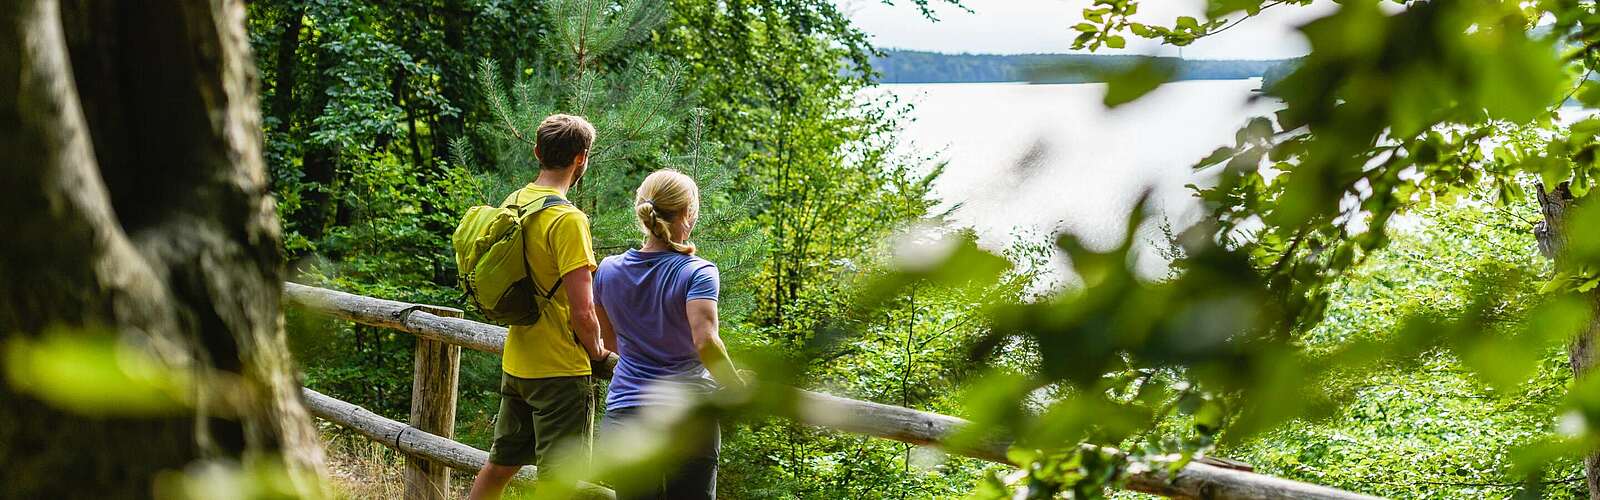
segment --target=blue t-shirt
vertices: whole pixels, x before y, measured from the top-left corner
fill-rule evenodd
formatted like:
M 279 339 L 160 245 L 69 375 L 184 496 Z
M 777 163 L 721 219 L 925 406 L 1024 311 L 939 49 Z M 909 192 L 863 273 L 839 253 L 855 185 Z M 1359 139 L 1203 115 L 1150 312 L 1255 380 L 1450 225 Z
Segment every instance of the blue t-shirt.
M 620 360 L 609 387 L 606 403 L 607 410 L 639 406 L 683 404 L 683 392 L 706 393 L 718 387 L 699 358 L 686 312 L 687 301 L 699 299 L 717 300 L 719 291 L 719 275 L 715 265 L 704 259 L 675 252 L 645 252 L 630 250 L 623 254 L 604 258 L 595 273 L 594 292 L 598 303 L 603 307 L 615 333 Z

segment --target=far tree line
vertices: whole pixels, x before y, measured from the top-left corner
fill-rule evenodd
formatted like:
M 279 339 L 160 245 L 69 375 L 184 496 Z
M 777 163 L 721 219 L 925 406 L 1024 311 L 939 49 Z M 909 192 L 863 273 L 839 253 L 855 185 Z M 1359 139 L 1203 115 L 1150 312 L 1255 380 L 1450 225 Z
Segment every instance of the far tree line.
M 1188 80 L 1232 80 L 1258 78 L 1273 80 L 1289 73 L 1298 59 L 1243 60 L 1239 59 L 1188 59 L 1176 57 L 1133 55 L 1079 54 L 951 54 L 922 51 L 888 49 L 871 58 L 871 68 L 881 75 L 879 81 L 883 83 L 973 83 L 996 82 L 1071 83 L 1105 82 L 1117 71 L 1149 63 L 1172 66 L 1175 81 Z

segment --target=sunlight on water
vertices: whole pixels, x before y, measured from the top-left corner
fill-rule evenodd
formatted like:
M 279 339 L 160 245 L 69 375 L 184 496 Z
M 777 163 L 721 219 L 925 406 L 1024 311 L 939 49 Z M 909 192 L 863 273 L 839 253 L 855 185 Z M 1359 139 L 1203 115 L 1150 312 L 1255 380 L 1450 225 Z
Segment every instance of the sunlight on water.
M 1101 105 L 1105 84 L 1034 85 L 1015 83 L 945 84 L 886 84 L 866 92 L 887 92 L 914 106 L 900 136 L 908 153 L 931 154 L 950 163 L 934 189 L 947 208 L 958 205 L 951 219 L 955 225 L 974 228 L 984 246 L 998 249 L 1030 234 L 1040 238 L 1066 229 L 1098 249 L 1113 246 L 1125 229 L 1126 217 L 1142 191 L 1150 187 L 1156 207 L 1176 230 L 1185 227 L 1198 217 L 1198 204 L 1185 184 L 1207 182 L 1189 167 L 1217 147 L 1232 144 L 1235 131 L 1250 117 L 1266 115 L 1278 109 L 1277 103 L 1253 98 L 1260 79 L 1174 82 L 1136 102 L 1111 111 Z M 1145 275 L 1161 275 L 1166 265 L 1146 243 L 1138 263 Z M 1145 239 L 1160 240 L 1155 228 L 1145 228 Z

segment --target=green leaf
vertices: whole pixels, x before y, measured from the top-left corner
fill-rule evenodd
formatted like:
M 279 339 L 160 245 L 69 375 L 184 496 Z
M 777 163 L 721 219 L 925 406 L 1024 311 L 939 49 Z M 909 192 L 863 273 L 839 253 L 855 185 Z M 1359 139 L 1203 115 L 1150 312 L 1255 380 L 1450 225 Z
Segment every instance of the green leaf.
M 1260 11 L 1262 3 L 1262 0 L 1209 0 L 1206 15 L 1211 18 L 1216 19 L 1236 12 L 1243 11 L 1252 15 Z
M 1249 120 L 1244 130 L 1247 139 L 1252 139 L 1260 141 L 1265 141 L 1271 138 L 1274 134 L 1274 129 L 1271 120 L 1264 117 L 1256 117 Z
M 1203 169 L 1218 164 L 1227 160 L 1234 156 L 1236 150 L 1230 147 L 1223 146 L 1218 148 L 1211 153 L 1194 166 L 1195 170 Z
M 1575 96 L 1585 107 L 1593 108 L 1600 107 L 1600 84 L 1592 80 L 1583 82 Z
M 1173 78 L 1176 73 L 1176 66 L 1170 62 L 1152 58 L 1143 61 L 1131 68 L 1107 76 L 1108 89 L 1103 101 L 1108 108 L 1113 108 L 1133 101 L 1147 94 Z
M 1220 431 L 1225 420 L 1226 413 L 1222 405 L 1216 400 L 1207 398 L 1202 400 L 1192 415 L 1194 425 L 1197 431 L 1209 435 L 1215 434 Z
M 1111 48 L 1118 49 L 1125 48 L 1126 44 L 1125 38 L 1119 35 L 1113 35 L 1106 37 L 1105 42 L 1106 46 Z
M 1594 134 L 1600 131 L 1600 117 L 1591 117 L 1572 124 L 1569 128 L 1570 131 L 1579 133 Z
M 1398 76 L 1395 80 L 1394 87 L 1388 100 L 1390 119 L 1395 134 L 1402 137 L 1414 135 L 1437 122 L 1439 111 L 1449 109 L 1447 94 L 1440 92 L 1440 88 L 1447 88 L 1447 83 L 1437 76 L 1435 68 L 1423 66 L 1417 67 Z
M 1566 160 L 1546 158 L 1528 161 L 1529 166 L 1535 166 L 1535 170 L 1540 176 L 1543 183 L 1547 186 L 1554 186 L 1571 178 L 1572 170 L 1571 165 Z
M 1476 57 L 1478 99 L 1489 112 L 1491 117 L 1500 118 L 1519 123 L 1525 123 L 1546 112 L 1548 106 L 1558 98 L 1561 85 L 1566 79 L 1560 57 L 1554 47 L 1545 42 L 1528 40 L 1523 32 L 1512 30 L 1508 33 L 1484 33 L 1480 31 L 1468 46 L 1481 48 Z M 1486 38 L 1500 43 L 1486 43 Z
M 155 416 L 182 413 L 188 406 L 189 380 L 183 373 L 166 366 L 141 349 L 118 342 L 113 334 L 105 332 L 56 329 L 35 340 L 19 336 L 4 344 L 5 378 L 17 391 L 29 393 L 61 409 L 87 415 Z

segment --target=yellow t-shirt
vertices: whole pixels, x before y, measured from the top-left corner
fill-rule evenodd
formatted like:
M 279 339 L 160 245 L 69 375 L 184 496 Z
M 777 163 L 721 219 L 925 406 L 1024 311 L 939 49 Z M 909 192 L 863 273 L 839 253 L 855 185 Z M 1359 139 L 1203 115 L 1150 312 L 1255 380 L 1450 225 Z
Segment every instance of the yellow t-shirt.
M 591 375 L 591 369 L 586 350 L 578 343 L 570 324 L 570 307 L 564 283 L 554 293 L 538 321 L 532 325 L 515 325 L 510 327 L 503 354 L 503 370 L 510 375 L 522 378 L 541 378 Z M 526 258 L 535 282 L 541 290 L 548 292 L 560 277 L 579 268 L 591 273 L 596 267 L 588 218 L 582 211 L 571 205 L 563 205 L 549 208 L 529 218 L 523 230 Z M 556 190 L 531 183 L 509 197 L 504 204 L 537 202 L 546 196 L 559 194 Z

